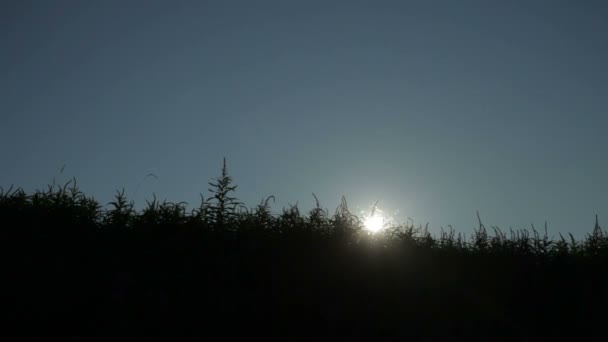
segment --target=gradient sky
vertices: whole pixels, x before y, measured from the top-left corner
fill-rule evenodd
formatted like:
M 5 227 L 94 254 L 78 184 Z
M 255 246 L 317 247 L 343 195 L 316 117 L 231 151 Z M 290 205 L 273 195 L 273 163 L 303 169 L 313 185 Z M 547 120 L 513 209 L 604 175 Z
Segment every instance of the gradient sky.
M 199 204 L 199 193 L 207 194 L 207 182 L 219 174 L 223 155 L 238 186 L 237 196 L 251 207 L 270 194 L 277 196 L 275 211 L 297 202 L 304 211 L 314 205 L 313 191 L 332 214 L 344 194 L 355 212 L 374 203 L 403 222 L 410 216 L 416 224 L 429 222 L 432 231 L 451 223 L 457 231 L 470 232 L 476 223 L 476 209 L 488 226 L 527 228 L 548 221 L 550 232 L 574 232 L 577 236 L 592 231 L 595 213 L 608 223 L 608 37 L 608 1 L 207 1 L 1 1 L 0 6 L 0 186 L 18 185 L 29 191 L 45 187 L 54 177 L 61 182 L 76 177 L 83 191 L 106 204 L 122 186 L 130 196 L 142 182 L 134 199 L 139 208 L 155 193 L 161 199 Z M 153 172 L 159 179 L 141 179 Z

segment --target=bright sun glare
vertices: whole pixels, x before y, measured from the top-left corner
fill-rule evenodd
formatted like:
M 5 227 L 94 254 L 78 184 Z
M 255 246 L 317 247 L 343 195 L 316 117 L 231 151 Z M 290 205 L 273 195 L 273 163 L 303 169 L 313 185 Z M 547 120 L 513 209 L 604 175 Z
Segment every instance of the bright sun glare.
M 364 226 L 366 230 L 372 233 L 374 233 L 378 232 L 383 229 L 384 225 L 384 218 L 382 214 L 378 212 L 375 212 L 374 214 L 366 217 L 364 221 Z

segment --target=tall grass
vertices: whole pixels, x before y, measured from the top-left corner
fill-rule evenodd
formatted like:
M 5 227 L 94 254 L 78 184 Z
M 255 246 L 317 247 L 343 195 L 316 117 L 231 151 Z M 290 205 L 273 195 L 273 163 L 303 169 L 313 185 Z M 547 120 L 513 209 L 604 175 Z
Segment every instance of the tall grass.
M 578 241 L 571 234 L 554 239 L 548 236 L 548 227 L 504 231 L 497 226 L 487 227 L 478 216 L 478 225 L 469 237 L 449 227 L 433 235 L 427 226 L 393 222 L 375 235 L 364 230 L 363 219 L 350 211 L 344 197 L 333 214 L 322 208 L 315 194 L 316 206 L 304 214 L 296 203 L 272 215 L 273 196 L 262 199 L 258 205 L 247 209 L 235 196 L 236 189 L 224 163 L 221 176 L 209 184 L 209 197 L 202 194 L 200 204 L 188 213 L 185 202 L 160 201 L 154 196 L 139 212 L 121 189 L 105 207 L 84 194 L 73 179 L 61 186 L 55 184 L 29 194 L 19 188 L 0 189 L 0 269 L 7 289 L 3 309 L 17 322 L 27 322 L 36 328 L 27 331 L 31 339 L 94 337 L 97 341 L 124 336 L 138 340 L 149 334 L 175 339 L 180 333 L 189 340 L 210 338 L 211 332 L 245 339 L 256 335 L 286 338 L 294 336 L 379 339 L 383 337 L 405 340 L 543 340 L 602 333 L 608 301 L 608 235 L 600 226 L 598 217 L 591 232 Z
M 532 225 L 530 230 L 523 229 L 504 231 L 495 225 L 488 229 L 478 216 L 478 225 L 467 239 L 464 233 L 456 232 L 450 225 L 448 230 L 441 229 L 439 234 L 432 234 L 427 226 L 415 226 L 413 221 L 399 224 L 391 223 L 380 232 L 372 234 L 365 231 L 362 218 L 350 212 L 344 197 L 333 215 L 321 207 L 317 197 L 313 194 L 317 205 L 304 215 L 296 204 L 283 209 L 280 214 L 272 215 L 270 201 L 276 199 L 271 195 L 252 208 L 247 208 L 232 194 L 236 189 L 227 173 L 225 163 L 220 178 L 210 184 L 210 195 L 207 199 L 201 194 L 201 205 L 187 213 L 186 202 L 159 201 L 154 194 L 141 211 L 135 211 L 133 202 L 127 199 L 124 189 L 116 192 L 114 200 L 103 206 L 92 197 L 87 197 L 77 186 L 75 178 L 62 185 L 50 184 L 47 189 L 27 194 L 20 188 L 12 186 L 7 189 L 0 187 L 0 217 L 6 229 L 31 229 L 40 228 L 59 233 L 65 226 L 98 233 L 135 230 L 149 230 L 160 227 L 175 229 L 186 228 L 191 231 L 230 231 L 237 235 L 274 236 L 298 236 L 338 238 L 347 243 L 367 241 L 380 241 L 409 248 L 426 249 L 444 253 L 507 256 L 521 256 L 542 258 L 585 257 L 608 257 L 608 234 L 600 227 L 598 216 L 591 232 L 579 241 L 570 233 L 567 238 L 560 234 L 557 240 L 549 238 L 547 225 L 540 231 Z M 56 223 L 61 225 L 52 227 Z

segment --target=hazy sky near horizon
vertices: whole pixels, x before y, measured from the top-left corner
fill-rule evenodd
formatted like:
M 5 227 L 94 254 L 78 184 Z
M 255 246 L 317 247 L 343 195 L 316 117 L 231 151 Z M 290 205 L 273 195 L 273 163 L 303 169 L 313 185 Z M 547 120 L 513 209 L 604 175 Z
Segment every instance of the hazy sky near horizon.
M 593 227 L 595 213 L 608 228 L 608 2 L 604 1 L 205 1 L 1 1 L 0 6 L 0 186 L 18 185 L 29 191 L 47 186 L 53 178 L 64 181 L 75 176 L 84 192 L 106 204 L 123 187 L 130 196 L 142 182 L 134 199 L 139 207 L 156 192 L 158 198 L 199 204 L 199 193 L 207 194 L 207 182 L 220 173 L 222 157 L 226 156 L 229 170 L 238 185 L 237 195 L 250 207 L 269 195 L 276 195 L 275 211 L 297 202 L 304 211 L 314 204 L 313 192 L 332 213 L 344 194 L 354 212 L 379 201 L 378 206 L 403 222 L 409 216 L 417 223 L 429 223 L 432 230 L 449 225 L 468 233 L 475 226 L 477 209 L 488 226 L 527 228 L 548 221 L 550 232 L 588 233 Z M 142 180 L 150 172 L 159 177 Z

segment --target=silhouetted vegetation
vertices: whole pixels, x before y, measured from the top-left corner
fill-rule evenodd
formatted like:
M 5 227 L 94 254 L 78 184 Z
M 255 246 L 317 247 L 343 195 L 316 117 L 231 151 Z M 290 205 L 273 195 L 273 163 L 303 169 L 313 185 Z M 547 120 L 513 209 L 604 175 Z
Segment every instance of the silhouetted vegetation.
M 198 340 L 215 336 L 249 339 L 259 336 L 274 338 L 449 340 L 514 340 L 523 341 L 576 338 L 603 333 L 608 291 L 608 236 L 596 222 L 592 232 L 579 242 L 572 235 L 554 240 L 547 235 L 547 228 L 504 232 L 497 227 L 486 228 L 482 221 L 469 239 L 450 228 L 434 237 L 427 228 L 409 223 L 391 226 L 376 235 L 365 232 L 361 218 L 351 213 L 344 198 L 333 215 L 319 205 L 303 215 L 296 204 L 275 215 L 270 212 L 271 195 L 252 208 L 245 208 L 233 194 L 236 188 L 224 165 L 221 176 L 210 184 L 210 198 L 201 197 L 201 206 L 187 213 L 186 203 L 160 202 L 155 198 L 139 213 L 120 190 L 106 208 L 77 189 L 76 180 L 29 194 L 15 187 L 0 190 L 0 244 L 2 255 L 3 311 L 11 319 L 4 326 L 26 328 L 14 330 L 20 339 L 114 340 L 118 338 L 141 340 L 147 337 Z

